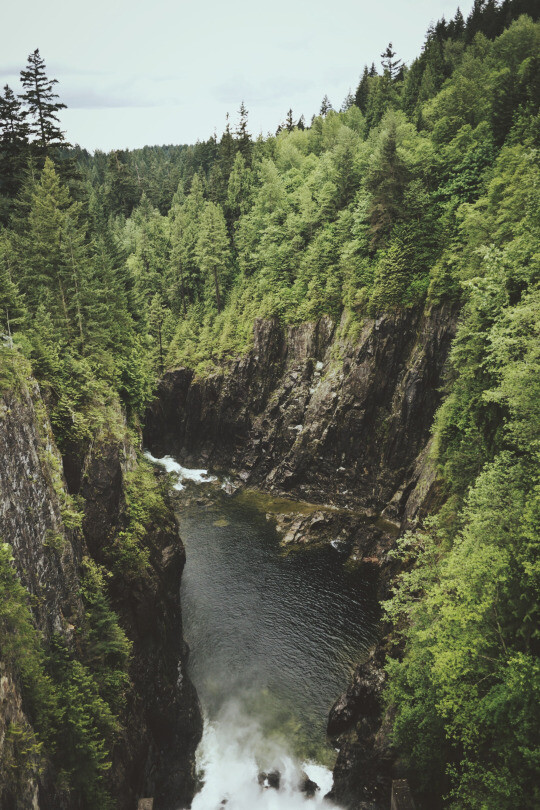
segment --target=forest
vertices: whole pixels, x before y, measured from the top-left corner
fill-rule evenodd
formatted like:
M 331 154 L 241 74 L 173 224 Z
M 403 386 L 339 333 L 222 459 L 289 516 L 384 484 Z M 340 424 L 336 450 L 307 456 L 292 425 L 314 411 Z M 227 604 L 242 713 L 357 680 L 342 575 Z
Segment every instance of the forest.
M 285 325 L 331 316 L 345 340 L 355 341 L 365 319 L 403 308 L 431 308 L 448 301 L 461 309 L 441 405 L 432 428 L 443 497 L 436 513 L 399 541 L 403 572 L 385 606 L 397 653 L 389 659 L 386 698 L 393 720 L 393 739 L 421 807 L 503 810 L 540 807 L 540 557 L 540 8 L 536 0 L 475 0 L 472 12 L 429 27 L 421 54 L 407 67 L 388 44 L 378 64 L 364 66 L 356 88 L 336 110 L 325 95 L 319 113 L 308 121 L 289 110 L 273 135 L 252 139 L 245 104 L 221 135 L 196 144 L 91 154 L 68 143 L 59 123 L 60 97 L 38 50 L 21 72 L 22 95 L 5 86 L 0 103 L 0 389 L 7 389 L 31 371 L 43 391 L 55 438 L 64 459 L 82 457 L 107 412 L 123 412 L 132 431 L 137 431 L 161 375 L 182 364 L 205 376 L 250 350 L 254 318 L 274 318 Z M 71 778 L 85 783 L 91 806 L 102 806 L 98 785 L 106 770 L 108 736 L 113 732 L 128 645 L 107 606 L 103 572 L 89 568 L 86 579 L 94 645 L 101 622 L 111 637 L 106 688 L 97 688 L 104 669 L 78 668 L 60 649 L 54 662 L 43 659 L 20 589 L 10 573 L 8 550 L 0 550 L 0 641 L 16 621 L 33 655 L 14 649 L 11 657 L 36 697 L 37 728 L 49 738 L 62 711 L 52 684 L 62 668 L 102 719 L 96 737 L 86 739 L 96 767 L 87 775 L 71 762 Z M 111 565 L 145 565 L 134 553 L 127 562 L 111 558 Z M 134 514 L 132 537 L 148 517 Z

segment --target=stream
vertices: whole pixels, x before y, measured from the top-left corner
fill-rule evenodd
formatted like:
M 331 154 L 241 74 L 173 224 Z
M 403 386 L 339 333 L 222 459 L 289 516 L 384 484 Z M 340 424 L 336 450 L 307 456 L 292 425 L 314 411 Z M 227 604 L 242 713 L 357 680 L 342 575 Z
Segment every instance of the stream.
M 177 514 L 187 556 L 181 587 L 184 636 L 190 647 L 189 671 L 202 703 L 206 729 L 196 757 L 202 788 L 193 801 L 192 810 L 292 810 L 325 804 L 323 796 L 331 787 L 335 751 L 326 743 L 325 730 L 329 709 L 348 684 L 353 667 L 359 662 L 375 639 L 377 608 L 372 586 L 345 569 L 340 551 L 330 545 L 291 550 L 280 545 L 274 522 L 266 516 L 279 512 L 308 510 L 314 507 L 245 490 L 227 498 L 217 481 L 202 470 L 187 470 L 169 457 L 154 460 L 174 474 L 174 489 L 187 491 L 177 499 Z M 309 800 L 298 786 L 307 776 L 321 788 Z M 278 790 L 258 782 L 259 775 L 278 771 L 280 776 Z

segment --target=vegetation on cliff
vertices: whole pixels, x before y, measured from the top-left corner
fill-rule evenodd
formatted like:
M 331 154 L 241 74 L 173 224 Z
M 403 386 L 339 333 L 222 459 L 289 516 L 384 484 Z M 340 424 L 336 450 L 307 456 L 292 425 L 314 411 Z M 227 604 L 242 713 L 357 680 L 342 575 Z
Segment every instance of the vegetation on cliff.
M 525 0 L 477 1 L 467 21 L 460 14 L 429 29 L 421 56 L 405 68 L 388 47 L 381 69 L 365 67 L 355 94 L 336 113 L 327 100 L 308 126 L 290 114 L 275 136 L 251 140 L 243 105 L 237 130 L 189 147 L 165 147 L 94 155 L 64 146 L 54 126 L 55 98 L 51 98 L 51 132 L 25 120 L 39 115 L 28 89 L 19 102 L 7 87 L 0 103 L 0 157 L 3 168 L 0 244 L 0 327 L 5 336 L 2 357 L 26 357 L 43 389 L 57 442 L 64 458 L 81 457 L 111 410 L 121 403 L 132 426 L 138 422 L 164 369 L 182 363 L 203 372 L 249 348 L 254 317 L 272 317 L 291 324 L 329 314 L 352 339 L 365 318 L 405 307 L 431 307 L 449 299 L 463 305 L 443 402 L 434 427 L 435 451 L 446 493 L 445 505 L 421 531 L 406 538 L 402 552 L 419 560 L 403 577 L 388 609 L 403 637 L 404 657 L 389 664 L 388 702 L 395 708 L 394 740 L 408 762 L 410 776 L 424 807 L 491 808 L 538 806 L 538 694 L 540 690 L 538 623 L 539 452 L 540 98 L 540 27 L 537 3 Z M 113 542 L 111 564 L 131 572 L 144 564 L 144 555 L 130 553 L 145 520 L 135 498 L 129 498 L 129 527 Z

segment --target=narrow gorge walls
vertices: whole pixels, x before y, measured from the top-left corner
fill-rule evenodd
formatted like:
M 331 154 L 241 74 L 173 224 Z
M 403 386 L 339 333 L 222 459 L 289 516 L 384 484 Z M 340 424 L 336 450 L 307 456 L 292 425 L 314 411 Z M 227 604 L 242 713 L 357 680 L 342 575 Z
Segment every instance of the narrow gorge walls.
M 155 509 L 160 509 L 159 526 L 148 520 L 137 539 L 137 551 L 128 562 L 120 557 L 118 539 L 135 542 L 133 509 L 142 470 L 127 433 L 118 430 L 118 425 L 103 427 L 85 458 L 80 492 L 68 495 L 62 473 L 62 465 L 37 385 L 25 379 L 3 393 L 0 405 L 0 517 L 2 606 L 0 610 L 0 807 L 4 810 L 40 810 L 114 807 L 132 809 L 139 795 L 154 795 L 156 810 L 168 810 L 188 803 L 194 791 L 194 752 L 202 731 L 198 700 L 185 671 L 186 649 L 182 640 L 179 587 L 185 557 L 172 512 L 151 470 L 144 471 Z

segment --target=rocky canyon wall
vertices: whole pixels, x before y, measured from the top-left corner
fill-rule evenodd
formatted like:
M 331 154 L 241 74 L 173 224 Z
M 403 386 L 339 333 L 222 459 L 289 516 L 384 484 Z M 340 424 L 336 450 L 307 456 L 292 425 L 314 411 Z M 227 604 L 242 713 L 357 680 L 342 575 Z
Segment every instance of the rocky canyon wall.
M 85 556 L 101 564 L 104 544 L 123 524 L 125 508 L 125 476 L 137 463 L 135 451 L 127 438 L 104 427 L 85 457 L 80 491 L 72 502 L 63 476 L 62 460 L 56 448 L 39 389 L 30 379 L 3 393 L 0 402 L 0 541 L 10 544 L 17 577 L 26 590 L 34 624 L 47 655 L 54 638 L 61 638 L 74 661 L 80 657 L 80 632 L 85 623 L 85 608 L 81 595 L 81 563 Z M 149 561 L 145 571 L 128 583 L 114 575 L 108 584 L 108 598 L 132 644 L 127 693 L 108 781 L 115 807 L 133 810 L 139 796 L 155 796 L 155 810 L 172 810 L 187 805 L 194 791 L 194 752 L 201 733 L 201 718 L 196 694 L 186 674 L 186 649 L 182 640 L 179 587 L 185 554 L 170 507 L 167 519 L 146 534 L 143 541 Z M 47 751 L 22 751 L 20 739 L 34 740 L 32 724 L 33 707 L 8 650 L 0 651 L 0 809 L 5 810 L 74 810 L 85 805 L 76 789 L 69 789 Z M 70 510 L 76 506 L 82 513 L 82 525 L 75 525 Z M 9 643 L 10 623 L 5 615 L 0 615 L 5 637 Z

